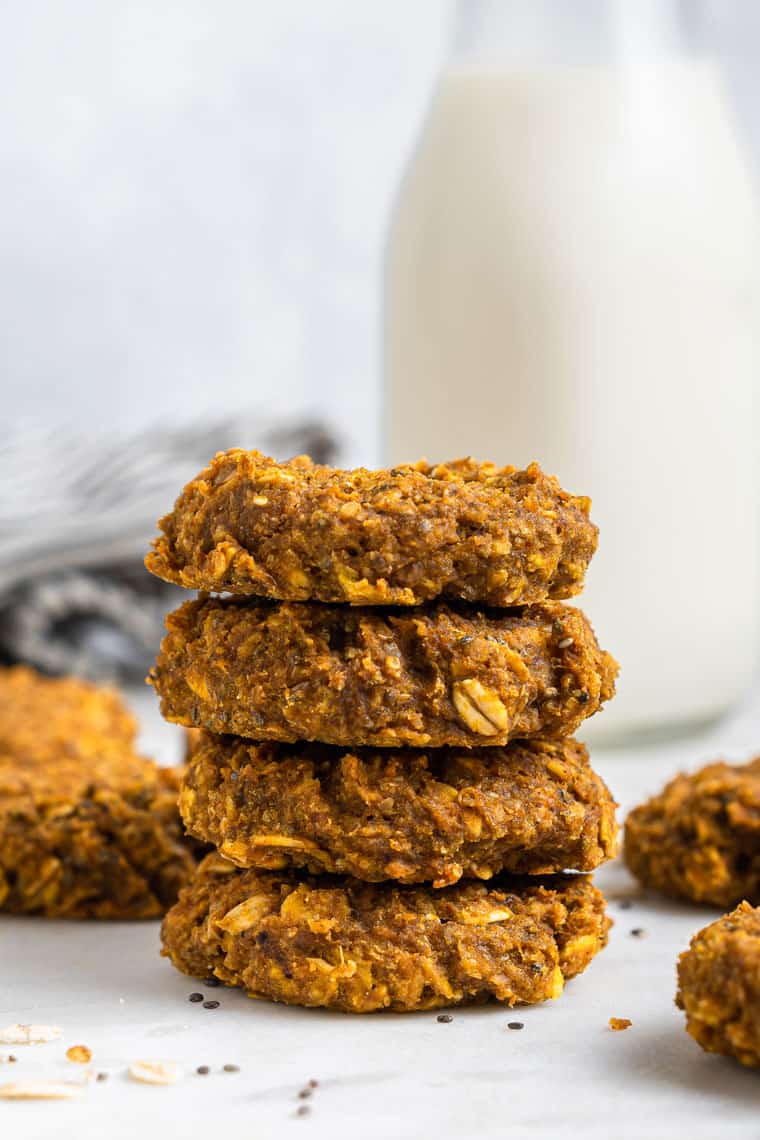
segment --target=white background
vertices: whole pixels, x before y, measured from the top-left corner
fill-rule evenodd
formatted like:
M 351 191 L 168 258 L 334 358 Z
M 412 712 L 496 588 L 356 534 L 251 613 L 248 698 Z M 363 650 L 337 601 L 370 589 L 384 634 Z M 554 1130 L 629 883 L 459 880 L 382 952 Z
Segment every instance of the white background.
M 450 38 L 451 5 L 445 0 L 168 0 L 5 0 L 0 6 L 0 374 L 2 417 L 73 423 L 93 435 L 243 408 L 316 409 L 338 426 L 348 461 L 377 460 L 382 247 L 392 196 Z M 721 57 L 747 135 L 760 157 L 760 5 L 751 0 L 712 0 L 702 5 L 707 39 Z

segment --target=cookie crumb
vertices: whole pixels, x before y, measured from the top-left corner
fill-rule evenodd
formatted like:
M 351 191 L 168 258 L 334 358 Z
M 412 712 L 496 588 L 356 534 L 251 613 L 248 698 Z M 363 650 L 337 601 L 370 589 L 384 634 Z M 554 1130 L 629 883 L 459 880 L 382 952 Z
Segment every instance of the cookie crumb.
M 627 1018 L 610 1017 L 609 1022 L 609 1026 L 612 1031 L 621 1031 L 627 1029 L 632 1025 L 632 1021 Z
M 92 1058 L 92 1052 L 86 1045 L 74 1045 L 67 1050 L 66 1054 L 67 1060 L 80 1064 L 87 1064 Z

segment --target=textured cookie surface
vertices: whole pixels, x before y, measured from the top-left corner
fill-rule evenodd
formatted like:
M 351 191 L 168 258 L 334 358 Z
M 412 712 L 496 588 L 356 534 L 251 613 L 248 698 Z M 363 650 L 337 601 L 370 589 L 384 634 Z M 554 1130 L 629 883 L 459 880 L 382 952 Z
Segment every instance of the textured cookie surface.
M 62 760 L 101 758 L 110 751 L 117 756 L 124 748 L 133 746 L 137 731 L 137 723 L 115 690 L 74 678 L 48 678 L 27 667 L 19 666 L 0 670 L 0 753 L 6 757 L 14 756 L 29 764 L 53 765 Z
M 432 467 L 423 462 L 382 471 L 344 471 L 313 465 L 306 456 L 281 464 L 255 451 L 234 450 L 219 454 L 182 492 L 172 512 L 159 522 L 161 533 L 145 562 L 149 570 L 161 578 L 189 588 L 286 600 L 411 605 L 443 597 L 502 607 L 570 597 L 581 591 L 585 571 L 596 547 L 597 531 L 588 516 L 590 500 L 569 494 L 534 464 L 524 471 L 464 460 Z
M 309 871 L 347 874 L 368 881 L 433 882 L 438 888 L 465 877 L 487 879 L 504 870 L 528 874 L 592 870 L 615 853 L 615 804 L 602 780 L 591 769 L 585 747 L 573 740 L 524 742 L 478 750 L 437 749 L 429 752 L 345 750 L 323 745 L 256 744 L 236 738 L 201 734 L 183 781 L 179 805 L 187 830 L 240 866 L 271 870 L 305 866 Z
M 760 757 L 744 765 L 711 764 L 693 774 L 679 774 L 657 795 L 633 810 L 627 817 L 625 829 L 625 858 L 631 870 L 642 882 L 667 894 L 727 908 L 744 899 L 760 904 Z
M 441 890 L 362 883 L 349 878 L 299 876 L 238 869 L 215 853 L 207 857 L 162 924 L 163 951 L 181 971 L 198 977 L 211 973 L 227 984 L 243 987 L 253 996 L 299 1005 L 329 1007 L 353 1013 L 386 1009 L 409 1011 L 494 999 L 506 1004 L 535 1003 L 561 995 L 565 980 L 581 972 L 606 942 L 608 925 L 602 896 L 585 876 L 555 876 L 544 881 L 513 879 L 494 884 L 462 883 Z
M 579 610 L 555 602 L 506 613 L 443 605 L 409 610 L 388 610 L 295 603 L 244 602 L 207 598 L 186 603 L 167 618 L 167 635 L 150 678 L 162 698 L 161 711 L 168 720 L 258 740 L 320 741 L 341 746 L 421 747 L 502 745 L 515 738 L 569 735 L 614 694 L 615 661 L 598 647 L 591 625 Z
M 760 1067 L 760 910 L 743 901 L 734 911 L 703 929 L 693 938 L 688 949 L 679 957 L 677 1005 L 686 1012 L 688 1033 L 707 1051 L 736 1057 L 743 1065 Z
M 190 844 L 185 841 L 177 807 L 179 772 L 161 768 L 133 752 L 134 722 L 116 694 L 76 680 L 50 680 L 23 669 L 0 672 L 0 910 L 60 917 L 140 918 L 159 916 L 174 900 L 195 864 Z

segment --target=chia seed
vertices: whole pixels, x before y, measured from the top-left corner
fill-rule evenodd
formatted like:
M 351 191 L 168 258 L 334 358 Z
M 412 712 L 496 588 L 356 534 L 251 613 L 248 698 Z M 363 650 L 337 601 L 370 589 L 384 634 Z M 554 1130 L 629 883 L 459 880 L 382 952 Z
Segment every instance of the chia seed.
M 209 1065 L 202 1065 L 197 1067 L 196 1071 L 198 1075 L 202 1075 L 204 1076 L 209 1074 L 210 1070 Z
M 220 1002 L 216 1000 L 207 1000 L 203 1002 L 203 1008 L 211 1010 L 214 1009 L 219 1008 Z
M 437 1022 L 446 1024 L 451 1023 L 453 1019 L 452 1015 L 448 1014 L 440 1014 L 436 1018 Z
M 188 997 L 188 1001 L 192 1003 L 197 1003 L 203 1001 L 203 994 L 199 992 L 192 992 Z
M 506 1025 L 509 1030 L 522 1030 L 524 1027 L 524 1023 L 516 1021 L 515 1022 L 511 1022 Z

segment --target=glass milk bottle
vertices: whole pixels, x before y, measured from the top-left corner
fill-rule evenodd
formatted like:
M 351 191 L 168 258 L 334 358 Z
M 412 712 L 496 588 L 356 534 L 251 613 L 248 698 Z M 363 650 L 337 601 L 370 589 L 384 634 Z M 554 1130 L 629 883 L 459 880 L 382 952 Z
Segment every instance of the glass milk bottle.
M 677 16 L 685 7 L 662 0 L 522 0 L 461 5 L 459 47 L 439 80 L 422 134 L 400 189 L 389 236 L 385 288 L 386 458 L 391 464 L 424 456 L 434 461 L 465 455 L 522 466 L 535 458 L 571 491 L 591 495 L 601 541 L 582 600 L 602 642 L 622 663 L 617 698 L 592 724 L 595 739 L 617 741 L 649 732 L 664 734 L 707 722 L 731 707 L 748 687 L 756 661 L 758 601 L 758 492 L 753 397 L 760 378 L 756 340 L 759 253 L 755 196 L 716 72 L 710 62 L 686 53 Z

